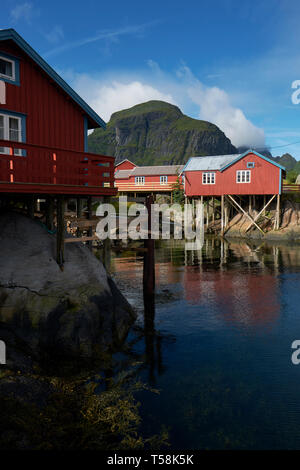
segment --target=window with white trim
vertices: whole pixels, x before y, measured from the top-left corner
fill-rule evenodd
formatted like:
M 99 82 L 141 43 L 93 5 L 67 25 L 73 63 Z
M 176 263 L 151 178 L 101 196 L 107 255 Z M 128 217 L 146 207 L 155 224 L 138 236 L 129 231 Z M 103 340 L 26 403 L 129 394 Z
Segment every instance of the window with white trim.
M 14 81 L 15 81 L 15 64 L 14 60 L 9 59 L 0 55 L 0 78 L 8 79 Z
M 10 115 L 6 114 L 0 114 L 0 139 L 5 140 L 10 140 L 20 142 L 22 141 L 22 121 L 20 117 Z M 7 147 L 0 147 L 0 153 L 5 154 L 9 154 L 11 150 Z M 22 155 L 22 149 L 14 149 L 14 155 Z
M 138 185 L 144 185 L 145 183 L 145 177 L 143 176 L 136 176 L 135 179 L 135 184 Z
M 204 172 L 206 173 L 202 173 L 202 184 L 215 184 L 215 172 Z
M 251 179 L 251 170 L 237 170 L 236 173 L 236 182 L 239 183 L 250 183 Z
M 160 184 L 162 185 L 166 185 L 168 182 L 168 176 L 160 176 Z

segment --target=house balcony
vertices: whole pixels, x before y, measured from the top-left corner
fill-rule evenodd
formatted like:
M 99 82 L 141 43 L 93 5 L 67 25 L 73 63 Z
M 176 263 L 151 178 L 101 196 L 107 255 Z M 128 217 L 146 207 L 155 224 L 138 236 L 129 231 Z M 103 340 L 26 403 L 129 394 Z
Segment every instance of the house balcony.
M 109 196 L 117 194 L 117 190 L 114 186 L 114 157 L 57 148 L 4 140 L 0 140 L 0 193 L 13 193 L 18 194 L 22 193 L 42 195 L 48 195 L 93 196 Z

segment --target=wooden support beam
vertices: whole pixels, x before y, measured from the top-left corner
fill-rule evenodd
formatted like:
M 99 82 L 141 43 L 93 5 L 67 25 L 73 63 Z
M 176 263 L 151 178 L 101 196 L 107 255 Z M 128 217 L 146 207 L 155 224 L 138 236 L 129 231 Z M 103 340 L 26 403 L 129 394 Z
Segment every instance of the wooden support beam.
M 103 256 L 102 261 L 105 268 L 107 272 L 110 272 L 111 266 L 111 240 L 108 236 L 107 238 L 103 240 Z M 104 203 L 108 203 L 110 202 L 110 198 L 108 197 L 104 197 Z
M 223 237 L 224 233 L 224 195 L 222 195 L 221 198 L 221 234 Z
M 255 221 L 264 213 L 266 209 L 273 200 L 274 199 L 276 195 L 273 195 L 270 199 L 264 206 L 262 210 L 255 216 L 253 220 L 246 229 L 245 232 L 247 232 L 252 226 Z
M 80 219 L 82 216 L 82 200 L 79 196 L 76 201 L 77 202 L 76 207 L 77 218 Z M 81 233 L 79 226 L 78 225 L 76 232 L 77 237 L 80 237 Z
M 65 226 L 64 213 L 65 203 L 64 196 L 58 196 L 57 201 L 57 227 L 56 240 L 57 254 L 56 256 L 57 262 L 61 269 L 63 269 L 64 261 L 64 248 L 65 230 Z
M 48 196 L 46 199 L 46 209 L 45 207 L 46 213 L 46 225 L 49 230 L 52 231 L 54 230 L 54 200 L 52 196 Z
M 276 210 L 275 225 L 275 229 L 278 230 L 280 226 L 280 196 L 278 193 L 277 198 Z
M 35 203 L 35 199 L 34 195 L 29 195 L 27 199 L 27 212 L 29 217 L 33 219 L 34 217 Z
M 264 234 L 263 230 L 258 226 L 254 220 L 235 200 L 231 195 L 226 196 L 228 197 L 232 204 L 239 208 L 240 211 L 242 211 L 250 221 L 254 223 L 254 224 L 258 229 L 258 230 Z
M 155 289 L 155 262 L 154 258 L 155 240 L 151 238 L 151 206 L 153 202 L 153 197 L 149 196 L 146 200 L 146 206 L 148 213 L 148 237 L 144 242 L 144 246 L 147 250 L 144 255 L 143 278 L 143 289 L 144 299 L 150 298 L 154 295 Z
M 92 216 L 92 197 L 89 196 L 87 200 L 87 219 L 90 220 Z M 90 225 L 87 230 L 87 233 L 88 237 L 92 237 L 93 233 L 93 229 Z M 91 250 L 92 248 L 92 240 L 88 241 L 88 246 Z

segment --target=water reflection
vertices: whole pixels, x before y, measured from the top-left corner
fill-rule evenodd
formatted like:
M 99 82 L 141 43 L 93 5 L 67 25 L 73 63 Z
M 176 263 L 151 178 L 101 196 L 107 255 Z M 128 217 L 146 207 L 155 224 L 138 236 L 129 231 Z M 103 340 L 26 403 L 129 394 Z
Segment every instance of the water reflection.
M 139 313 L 139 318 L 128 339 L 126 354 L 129 361 L 134 359 L 140 363 L 138 371 L 144 380 L 162 390 L 159 398 L 143 397 L 143 412 L 150 432 L 157 432 L 162 422 L 171 428 L 171 445 L 176 448 L 300 448 L 300 415 L 299 390 L 300 368 L 292 365 L 290 359 L 290 346 L 292 341 L 300 336 L 299 294 L 300 270 L 300 251 L 297 245 L 266 243 L 259 240 L 251 242 L 225 241 L 207 238 L 202 251 L 185 251 L 184 244 L 179 241 L 159 242 L 156 247 L 156 299 L 143 299 L 142 284 L 142 257 L 129 252 L 114 258 L 112 267 L 120 287 Z

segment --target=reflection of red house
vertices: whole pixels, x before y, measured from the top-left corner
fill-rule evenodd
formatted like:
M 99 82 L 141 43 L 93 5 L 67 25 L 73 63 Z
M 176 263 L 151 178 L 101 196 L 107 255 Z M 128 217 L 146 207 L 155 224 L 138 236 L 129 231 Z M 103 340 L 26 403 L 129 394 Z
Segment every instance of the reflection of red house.
M 263 324 L 271 323 L 276 320 L 279 314 L 279 303 L 276 296 L 277 286 L 277 281 L 275 277 L 264 272 L 260 275 L 255 276 L 246 272 L 242 274 L 235 272 L 218 272 L 200 271 L 192 266 L 186 266 L 184 274 L 184 284 L 185 298 L 189 303 L 203 305 L 209 305 L 211 303 L 218 305 L 218 316 L 221 310 L 223 319 L 227 322 L 239 325 L 256 326 Z M 212 309 L 211 315 L 216 314 Z
M 115 186 L 117 187 L 119 192 L 148 193 L 156 192 L 157 193 L 169 193 L 171 192 L 180 172 L 183 168 L 183 165 L 156 166 L 138 166 L 128 160 L 124 160 L 115 167 Z

